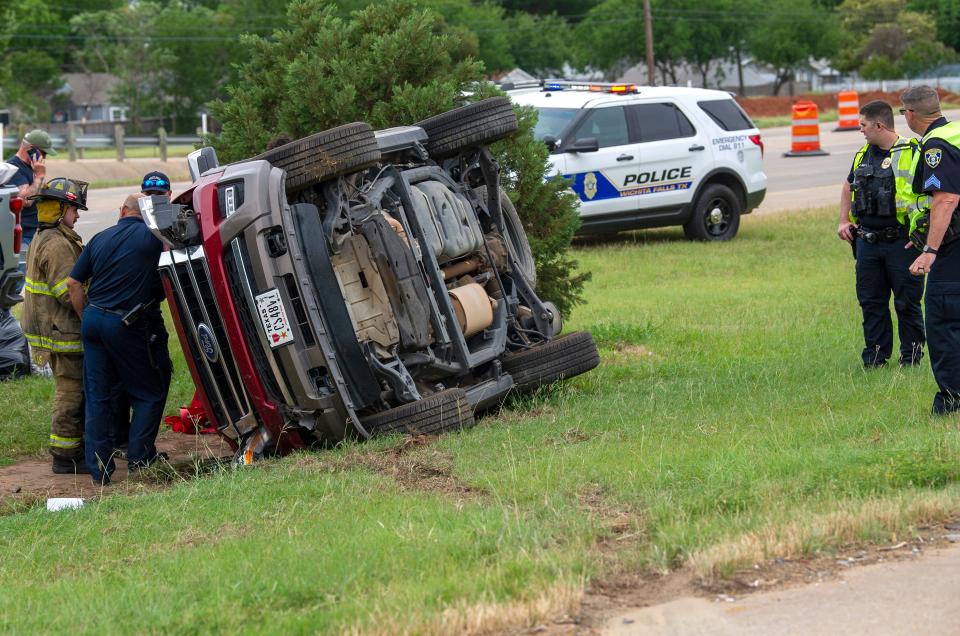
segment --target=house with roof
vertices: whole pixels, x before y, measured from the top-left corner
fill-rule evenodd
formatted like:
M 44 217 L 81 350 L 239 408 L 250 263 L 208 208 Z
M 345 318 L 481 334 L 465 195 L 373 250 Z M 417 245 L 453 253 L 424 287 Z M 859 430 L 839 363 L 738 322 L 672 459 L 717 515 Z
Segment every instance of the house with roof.
M 84 122 L 121 122 L 127 120 L 127 107 L 118 103 L 110 96 L 112 91 L 119 81 L 116 76 L 106 73 L 68 73 L 63 75 L 64 85 L 59 94 L 67 96 L 67 106 L 63 113 L 66 121 Z

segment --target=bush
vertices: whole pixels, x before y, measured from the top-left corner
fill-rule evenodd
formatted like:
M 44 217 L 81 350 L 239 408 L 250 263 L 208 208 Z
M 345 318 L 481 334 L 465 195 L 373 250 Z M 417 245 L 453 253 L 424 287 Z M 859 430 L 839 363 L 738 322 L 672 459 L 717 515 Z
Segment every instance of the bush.
M 276 31 L 271 38 L 243 36 L 251 58 L 239 68 L 239 80 L 227 88 L 229 99 L 211 104 L 212 115 L 222 123 L 222 133 L 209 139 L 223 161 L 236 161 L 262 152 L 269 140 L 282 133 L 298 138 L 348 122 L 365 121 L 378 128 L 409 124 L 461 105 L 467 93 L 472 101 L 497 93 L 495 88 L 482 82 L 483 64 L 463 55 L 464 48 L 457 32 L 451 31 L 440 16 L 428 9 L 418 9 L 410 0 L 390 0 L 352 13 L 344 19 L 335 7 L 321 0 L 296 0 L 288 9 L 286 28 Z M 538 291 L 566 313 L 581 300 L 582 287 L 589 274 L 575 273 L 576 263 L 566 254 L 579 222 L 575 200 L 561 180 L 545 181 L 548 150 L 531 136 L 535 113 L 517 110 L 521 128 L 514 136 L 493 146 L 509 190 L 530 237 L 538 269 Z

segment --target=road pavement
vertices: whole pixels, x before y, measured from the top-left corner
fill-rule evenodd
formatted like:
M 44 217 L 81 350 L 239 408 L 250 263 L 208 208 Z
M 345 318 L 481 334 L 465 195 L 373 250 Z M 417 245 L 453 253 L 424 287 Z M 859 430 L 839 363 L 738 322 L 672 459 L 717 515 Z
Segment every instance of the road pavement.
M 86 242 L 98 232 L 115 224 L 119 216 L 120 206 L 128 195 L 139 191 L 139 186 L 123 186 L 117 187 L 92 189 L 88 191 L 87 204 L 88 210 L 80 212 L 80 218 L 75 227 L 77 231 Z M 189 182 L 173 182 L 173 191 L 175 195 L 189 187 Z
M 854 154 L 864 143 L 863 135 L 858 131 L 835 132 L 836 122 L 820 124 L 821 147 L 829 155 L 821 156 L 787 157 L 782 155 L 791 148 L 791 127 L 783 127 L 760 130 L 765 147 L 764 168 L 768 178 L 768 192 L 764 201 L 754 214 L 790 210 L 800 210 L 828 205 L 839 205 L 840 188 L 851 167 Z M 916 137 L 908 128 L 903 117 L 895 115 L 896 130 L 903 136 Z M 948 111 L 945 116 L 952 120 L 960 117 L 960 111 Z
M 663 604 L 623 613 L 610 619 L 602 632 L 611 636 L 772 636 L 793 634 L 811 636 L 842 634 L 846 636 L 911 636 L 919 634 L 960 634 L 960 547 L 953 547 L 910 561 L 890 562 L 851 569 L 838 579 L 790 589 L 756 594 L 738 599 L 723 597 L 716 600 L 686 597 Z

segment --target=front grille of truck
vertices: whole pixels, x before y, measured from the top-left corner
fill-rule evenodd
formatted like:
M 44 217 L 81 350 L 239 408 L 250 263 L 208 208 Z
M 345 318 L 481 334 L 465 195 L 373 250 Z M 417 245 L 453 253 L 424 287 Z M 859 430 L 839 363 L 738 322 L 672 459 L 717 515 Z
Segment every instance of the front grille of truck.
M 221 426 L 237 422 L 252 412 L 250 402 L 229 342 L 222 316 L 216 301 L 202 249 L 189 248 L 184 250 L 174 250 L 161 265 L 160 272 L 170 283 L 174 293 L 186 338 L 205 393 L 212 403 Z M 216 343 L 216 355 L 208 357 L 201 349 L 198 329 L 201 324 L 206 325 L 213 333 Z
M 245 265 L 249 260 L 248 252 L 242 242 L 234 240 L 228 249 L 224 250 L 223 257 L 228 286 L 235 300 L 236 309 L 248 348 L 258 370 L 260 370 L 259 376 L 269 399 L 276 404 L 281 404 L 286 401 L 281 391 L 277 376 L 284 382 L 288 383 L 287 379 L 271 353 L 269 358 L 262 343 L 265 338 L 258 329 L 256 320 L 258 320 L 251 305 L 258 291 Z

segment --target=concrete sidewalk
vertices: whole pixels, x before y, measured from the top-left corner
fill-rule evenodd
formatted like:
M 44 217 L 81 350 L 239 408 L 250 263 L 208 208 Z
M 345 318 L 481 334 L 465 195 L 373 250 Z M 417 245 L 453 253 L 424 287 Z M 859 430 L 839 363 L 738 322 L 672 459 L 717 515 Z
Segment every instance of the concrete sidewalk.
M 606 623 L 602 633 L 619 636 L 653 635 L 664 636 L 710 635 L 765 636 L 779 635 L 912 636 L 923 634 L 960 634 L 960 547 L 951 547 L 926 554 L 916 560 L 891 562 L 851 569 L 837 579 L 790 589 L 752 595 L 729 602 L 687 597 L 663 604 L 619 614 Z

